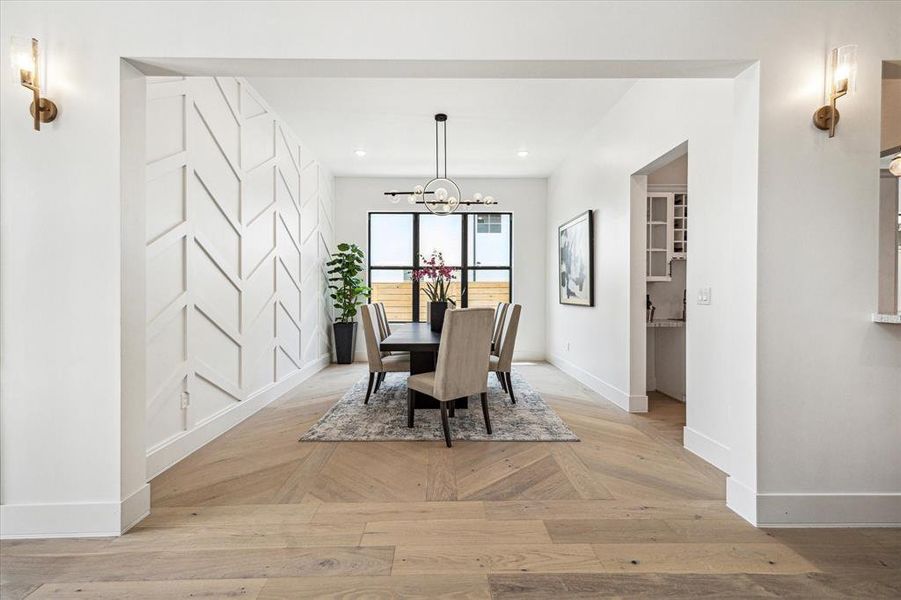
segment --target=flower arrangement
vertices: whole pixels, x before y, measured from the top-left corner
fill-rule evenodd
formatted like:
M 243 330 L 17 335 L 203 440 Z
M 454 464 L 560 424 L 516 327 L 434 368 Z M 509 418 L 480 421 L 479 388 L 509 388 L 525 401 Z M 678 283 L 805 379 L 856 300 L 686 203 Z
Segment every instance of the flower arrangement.
M 430 302 L 447 302 L 455 306 L 455 302 L 450 296 L 450 284 L 455 276 L 455 270 L 445 265 L 442 253 L 438 251 L 433 251 L 428 259 L 420 254 L 420 262 L 423 266 L 412 271 L 413 281 L 424 282 L 424 291 Z

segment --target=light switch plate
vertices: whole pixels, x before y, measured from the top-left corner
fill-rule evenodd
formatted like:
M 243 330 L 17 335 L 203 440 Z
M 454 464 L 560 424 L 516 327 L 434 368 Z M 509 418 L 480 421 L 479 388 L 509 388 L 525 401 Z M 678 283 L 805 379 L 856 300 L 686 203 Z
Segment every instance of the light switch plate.
M 707 287 L 705 288 L 700 288 L 698 292 L 697 299 L 697 305 L 711 305 L 711 288 Z

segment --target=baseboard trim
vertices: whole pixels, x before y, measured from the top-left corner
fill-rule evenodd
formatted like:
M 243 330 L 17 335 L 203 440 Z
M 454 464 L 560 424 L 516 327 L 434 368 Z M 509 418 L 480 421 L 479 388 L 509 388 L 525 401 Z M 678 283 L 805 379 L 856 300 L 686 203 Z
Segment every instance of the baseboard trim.
M 582 368 L 563 358 L 558 355 L 551 354 L 548 358 L 548 362 L 622 409 L 631 413 L 644 413 L 648 411 L 648 399 L 646 395 L 631 395 L 591 374 Z
M 150 493 L 151 489 L 149 483 L 145 483 L 143 486 L 129 496 L 121 503 L 120 524 L 120 532 L 125 533 L 150 514 Z
M 757 519 L 759 527 L 901 527 L 901 493 L 854 493 L 842 494 L 820 493 L 759 493 L 757 497 Z
M 121 534 L 122 502 L 95 502 L 89 503 L 0 505 L 0 539 L 62 538 L 77 537 L 115 537 Z
M 688 450 L 725 473 L 729 474 L 729 467 L 730 449 L 709 437 L 687 426 L 683 427 L 683 446 Z
M 757 495 L 755 490 L 731 476 L 726 479 L 726 504 L 728 508 L 753 525 L 757 527 Z
M 285 394 L 328 365 L 331 358 L 327 353 L 318 358 L 286 378 L 270 385 L 225 411 L 221 412 L 191 431 L 185 432 L 158 445 L 150 450 L 147 455 L 147 479 L 150 480 L 254 414 L 274 400 Z
M 730 476 L 727 480 L 727 506 L 755 526 L 765 528 L 836 528 L 859 527 L 901 527 L 901 493 L 759 493 Z

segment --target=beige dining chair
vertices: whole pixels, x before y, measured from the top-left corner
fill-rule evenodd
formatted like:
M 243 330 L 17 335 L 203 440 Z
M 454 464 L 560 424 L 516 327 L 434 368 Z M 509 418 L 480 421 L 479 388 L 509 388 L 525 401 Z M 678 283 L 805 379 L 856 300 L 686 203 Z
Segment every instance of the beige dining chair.
M 489 356 L 489 370 L 496 373 L 501 382 L 502 387 L 510 396 L 512 403 L 516 403 L 511 376 L 512 360 L 522 305 L 512 304 L 508 309 L 499 345 L 499 352 L 497 356 Z
M 499 302 L 495 309 L 492 338 L 491 337 L 492 354 L 497 355 L 499 351 L 499 342 L 507 310 L 508 310 L 509 304 L 504 302 Z
M 413 375 L 407 379 L 408 393 L 408 427 L 414 427 L 414 391 L 430 395 L 439 401 L 443 429 L 447 447 L 452 446 L 448 417 L 448 406 L 456 399 L 480 393 L 482 407 L 487 433 L 491 435 L 491 429 L 487 399 L 487 380 L 492 328 L 493 310 L 489 308 L 469 308 L 449 310 L 446 314 L 439 345 L 437 362 L 435 371 Z
M 366 304 L 361 307 L 361 319 L 363 326 L 369 369 L 369 379 L 364 404 L 367 404 L 372 392 L 377 392 L 387 372 L 409 372 L 410 368 L 409 355 L 387 355 L 380 350 L 381 335 L 378 329 L 378 310 L 374 304 Z
M 503 329 L 507 312 L 509 307 L 509 303 L 503 302 L 499 302 L 495 309 L 495 315 L 493 327 L 491 350 L 491 354 L 495 356 L 499 354 L 500 348 L 500 339 Z M 504 391 L 506 392 L 506 382 L 500 373 L 496 373 L 498 379 Z
M 388 320 L 385 306 L 383 302 L 374 303 L 377 308 L 378 312 L 379 322 L 379 327 L 381 331 L 382 339 L 386 337 L 391 334 L 390 324 Z

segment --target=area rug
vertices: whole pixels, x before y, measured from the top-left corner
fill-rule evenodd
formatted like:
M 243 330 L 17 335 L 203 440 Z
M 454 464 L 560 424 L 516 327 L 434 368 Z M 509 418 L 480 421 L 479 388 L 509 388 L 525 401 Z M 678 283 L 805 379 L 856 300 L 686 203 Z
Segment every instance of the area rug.
M 415 411 L 415 423 L 413 428 L 407 428 L 407 404 L 406 373 L 388 373 L 378 393 L 372 393 L 368 404 L 363 404 L 369 376 L 358 381 L 300 440 L 305 441 L 411 441 L 444 439 L 440 418 L 440 411 L 436 409 L 419 409 Z M 456 408 L 455 417 L 450 419 L 452 439 L 457 440 L 488 441 L 580 441 L 521 375 L 514 371 L 512 375 L 516 404 L 512 404 L 509 397 L 501 388 L 498 380 L 491 373 L 489 380 L 488 402 L 493 434 L 489 436 L 485 429 L 479 396 L 469 397 L 469 409 Z

